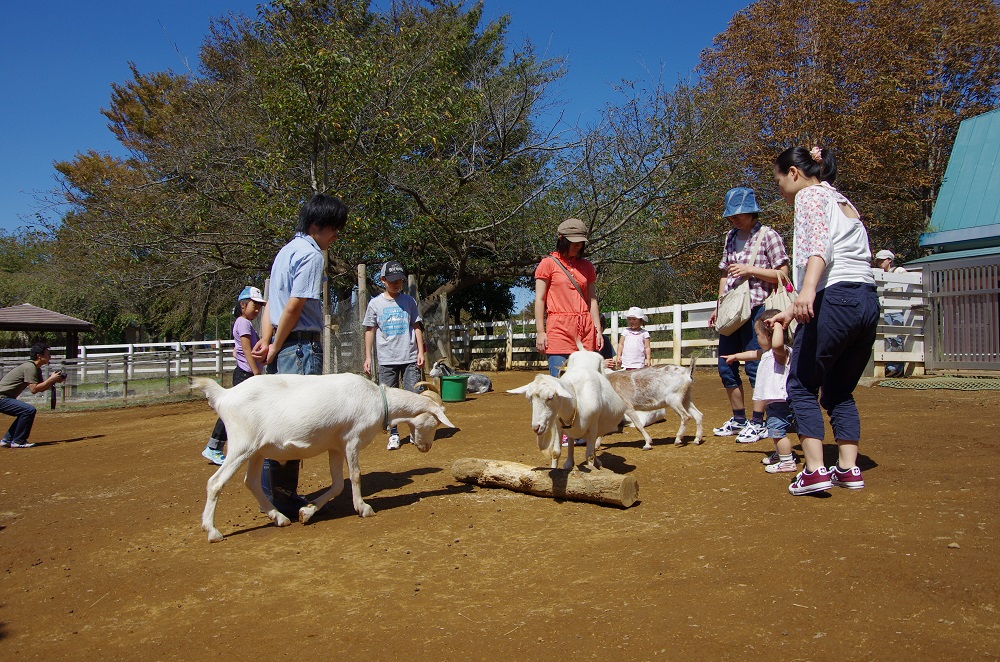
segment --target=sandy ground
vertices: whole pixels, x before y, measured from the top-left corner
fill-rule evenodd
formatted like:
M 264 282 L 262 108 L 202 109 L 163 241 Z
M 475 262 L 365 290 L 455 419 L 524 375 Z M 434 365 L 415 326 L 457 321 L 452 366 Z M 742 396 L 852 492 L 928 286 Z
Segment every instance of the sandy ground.
M 227 539 L 210 545 L 199 525 L 206 481 L 215 468 L 199 456 L 215 419 L 205 401 L 83 413 L 41 413 L 33 432 L 34 450 L 0 449 L 0 659 L 196 659 L 224 655 L 231 659 L 524 660 L 773 659 L 997 659 L 1000 655 L 998 392 L 912 391 L 862 387 L 864 491 L 835 490 L 820 496 L 790 497 L 790 475 L 766 475 L 759 462 L 770 442 L 744 446 L 710 435 L 704 445 L 673 446 L 676 417 L 650 428 L 656 447 L 646 453 L 635 430 L 605 437 L 604 466 L 638 478 L 641 501 L 630 509 L 556 500 L 460 484 L 449 471 L 455 458 L 479 457 L 543 464 L 529 426 L 529 404 L 503 390 L 531 381 L 528 373 L 494 374 L 496 391 L 447 407 L 460 432 L 441 432 L 429 454 L 410 446 L 387 453 L 381 436 L 361 455 L 363 493 L 378 516 L 361 520 L 353 511 L 348 489 L 307 525 L 275 528 L 237 479 L 226 486 L 215 519 Z M 696 372 L 695 402 L 706 414 L 706 429 L 727 419 L 724 393 L 711 370 Z M 324 457 L 304 464 L 301 491 L 314 494 L 330 482 Z

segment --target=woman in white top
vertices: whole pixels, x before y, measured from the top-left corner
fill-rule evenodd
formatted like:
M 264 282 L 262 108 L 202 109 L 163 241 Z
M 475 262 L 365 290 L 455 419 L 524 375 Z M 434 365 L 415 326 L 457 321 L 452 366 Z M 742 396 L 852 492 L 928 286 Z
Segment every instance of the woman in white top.
M 783 151 L 774 162 L 774 175 L 783 198 L 794 205 L 793 280 L 798 293 L 795 303 L 775 319 L 785 326 L 794 317 L 800 324 L 795 337 L 787 388 L 805 458 L 805 468 L 788 488 L 794 496 L 826 490 L 835 485 L 852 489 L 863 488 L 864 482 L 857 462 L 861 420 L 852 394 L 870 358 L 880 311 L 872 272 L 868 236 L 855 207 L 831 185 L 838 171 L 831 149 L 795 147 Z M 827 468 L 823 465 L 823 419 L 820 407 L 827 410 L 838 446 L 838 465 Z

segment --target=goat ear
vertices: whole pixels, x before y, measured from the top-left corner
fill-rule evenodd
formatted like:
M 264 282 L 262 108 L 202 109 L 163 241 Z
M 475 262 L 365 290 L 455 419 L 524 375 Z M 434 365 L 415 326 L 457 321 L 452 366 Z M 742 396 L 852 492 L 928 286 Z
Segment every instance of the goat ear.
M 524 394 L 527 390 L 530 384 L 514 389 L 507 390 L 507 393 L 514 394 Z
M 564 398 L 571 399 L 573 398 L 573 394 L 568 390 L 562 382 L 557 381 L 555 385 L 557 395 L 558 395 Z
M 458 429 L 458 426 L 454 425 L 447 417 L 443 409 L 439 411 L 434 412 L 434 414 L 441 424 L 449 428 Z

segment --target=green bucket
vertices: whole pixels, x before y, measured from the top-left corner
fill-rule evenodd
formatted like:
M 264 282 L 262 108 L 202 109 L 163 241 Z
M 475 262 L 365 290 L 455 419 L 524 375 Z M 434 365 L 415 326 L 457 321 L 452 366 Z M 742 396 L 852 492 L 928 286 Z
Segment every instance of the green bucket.
M 464 401 L 466 398 L 468 375 L 442 375 L 440 378 L 440 393 L 442 401 L 449 402 L 457 402 Z

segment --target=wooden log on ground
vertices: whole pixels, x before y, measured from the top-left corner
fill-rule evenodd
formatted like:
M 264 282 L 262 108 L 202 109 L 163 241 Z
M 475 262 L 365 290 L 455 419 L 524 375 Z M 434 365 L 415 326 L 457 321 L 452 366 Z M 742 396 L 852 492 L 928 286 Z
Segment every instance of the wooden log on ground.
M 638 482 L 633 476 L 617 474 L 607 470 L 594 470 L 588 471 L 541 468 L 507 461 L 472 458 L 463 458 L 455 461 L 452 468 L 452 474 L 458 481 L 486 486 L 499 487 L 535 495 L 562 499 L 614 504 L 626 508 L 638 501 Z

